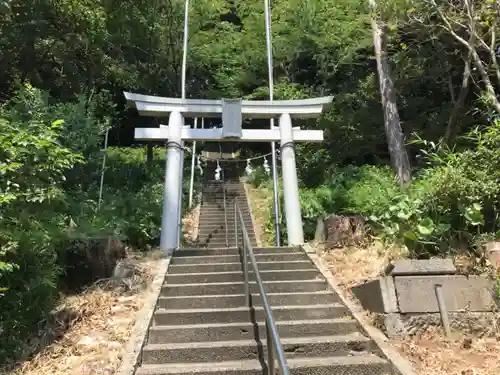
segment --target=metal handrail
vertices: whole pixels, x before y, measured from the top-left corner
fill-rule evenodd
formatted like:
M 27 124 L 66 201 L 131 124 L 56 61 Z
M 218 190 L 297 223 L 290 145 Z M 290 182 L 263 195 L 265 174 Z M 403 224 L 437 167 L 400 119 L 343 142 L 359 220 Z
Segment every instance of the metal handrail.
M 222 169 L 222 180 L 223 200 L 224 217 L 225 223 L 225 237 L 226 247 L 229 247 L 228 228 L 227 211 L 226 199 L 226 195 L 225 180 L 224 172 Z
M 276 325 L 264 287 L 255 256 L 248 234 L 244 224 L 243 216 L 239 208 L 235 199 L 234 203 L 235 219 L 235 239 L 236 245 L 241 250 L 244 279 L 245 301 L 248 307 L 252 307 L 251 293 L 250 290 L 248 268 L 248 256 L 253 270 L 254 276 L 262 301 L 262 305 L 265 313 L 266 335 L 268 354 L 268 375 L 275 375 L 275 361 L 277 360 L 281 375 L 290 375 L 287 363 Z M 238 236 L 238 221 L 241 227 L 242 247 L 238 246 L 239 241 Z

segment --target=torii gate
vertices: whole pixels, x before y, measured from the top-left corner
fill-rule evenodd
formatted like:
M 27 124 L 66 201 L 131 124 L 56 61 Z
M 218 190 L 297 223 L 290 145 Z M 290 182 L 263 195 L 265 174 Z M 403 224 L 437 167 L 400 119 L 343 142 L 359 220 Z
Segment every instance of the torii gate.
M 135 140 L 167 140 L 167 154 L 160 248 L 169 253 L 176 249 L 179 232 L 178 223 L 180 212 L 182 177 L 182 147 L 183 141 L 234 142 L 273 142 L 280 141 L 285 212 L 289 246 L 304 244 L 304 240 L 295 157 L 294 142 L 323 142 L 323 130 L 302 130 L 298 128 L 292 128 L 292 118 L 318 118 L 325 107 L 333 101 L 332 96 L 301 100 L 254 101 L 235 99 L 209 100 L 185 99 L 151 96 L 124 92 L 128 104 L 136 108 L 141 115 L 152 116 L 169 116 L 168 126 L 161 126 L 157 128 L 135 128 Z M 194 129 L 184 125 L 185 117 L 222 117 L 223 128 L 213 129 Z M 279 126 L 271 129 L 242 129 L 242 117 L 260 119 L 279 118 Z

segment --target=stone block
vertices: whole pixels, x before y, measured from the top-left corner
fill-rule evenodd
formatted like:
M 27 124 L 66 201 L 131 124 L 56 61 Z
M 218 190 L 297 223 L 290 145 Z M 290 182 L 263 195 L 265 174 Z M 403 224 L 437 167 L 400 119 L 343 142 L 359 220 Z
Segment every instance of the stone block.
M 498 268 L 500 268 L 500 242 L 498 241 L 493 241 L 485 244 L 484 249 L 485 247 L 485 254 L 487 258 L 491 263 L 493 267 Z
M 325 227 L 324 219 L 321 217 L 317 219 L 317 223 L 316 227 L 314 240 L 319 243 L 321 243 L 325 242 L 326 238 L 326 234 Z
M 394 284 L 392 277 L 381 277 L 374 280 L 371 280 L 353 287 L 351 290 L 356 297 L 357 297 L 364 309 L 372 312 L 381 313 L 392 313 L 398 311 Z
M 384 316 L 384 323 L 386 335 L 390 338 L 402 338 L 406 337 L 408 333 L 405 325 L 401 316 L 401 314 L 397 313 L 391 313 Z
M 495 304 L 493 293 L 493 286 L 491 281 L 483 277 L 477 276 L 472 276 L 468 277 L 459 275 L 443 275 L 439 276 L 398 276 L 394 277 L 395 288 L 398 300 L 399 309 L 401 313 L 430 313 L 439 312 L 435 288 L 436 285 L 442 285 L 446 308 L 450 312 L 463 310 L 472 312 L 491 311 Z
M 456 268 L 452 259 L 433 259 L 419 260 L 405 259 L 403 260 L 398 260 L 388 266 L 385 271 L 386 275 L 397 276 L 426 275 L 441 275 L 456 274 Z

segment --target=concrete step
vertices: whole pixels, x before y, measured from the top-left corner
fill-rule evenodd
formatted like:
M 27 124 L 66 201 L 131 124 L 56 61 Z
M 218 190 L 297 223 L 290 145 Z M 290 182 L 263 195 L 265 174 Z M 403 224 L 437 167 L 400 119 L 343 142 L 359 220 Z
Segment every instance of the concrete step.
M 202 242 L 204 243 L 206 247 L 210 248 L 213 247 L 219 247 L 225 245 L 226 245 L 226 243 L 222 241 L 218 242 Z M 258 245 L 256 241 L 257 240 L 251 240 L 251 245 L 254 247 Z M 228 244 L 230 246 L 234 246 L 235 244 L 235 242 L 233 241 L 229 241 Z
M 207 205 L 219 205 L 219 204 L 223 205 L 225 199 L 221 196 L 212 196 L 214 195 L 208 196 L 206 195 L 202 197 L 202 201 L 201 206 L 203 207 Z M 240 196 L 241 197 L 236 197 L 236 201 L 239 207 L 242 212 L 248 209 L 248 201 L 246 197 Z M 234 202 L 235 198 L 231 196 L 227 196 L 225 201 L 226 203 L 226 207 L 230 207 L 234 211 Z
M 200 221 L 204 221 L 203 224 L 208 224 L 212 223 L 216 224 L 219 222 L 224 222 L 225 220 L 225 216 L 223 212 L 224 211 L 220 212 L 208 212 L 200 213 Z M 252 223 L 252 218 L 250 214 L 249 213 L 245 215 L 244 214 L 243 219 L 244 223 Z M 234 222 L 234 215 L 228 213 L 227 216 L 228 221 L 230 221 Z
M 201 209 L 200 214 L 211 214 L 215 215 L 217 214 L 224 213 L 224 207 L 223 202 L 208 202 L 210 203 L 205 203 L 201 205 Z M 231 205 L 226 204 L 226 207 L 225 212 L 234 216 L 234 207 Z M 247 217 L 250 215 L 250 211 L 248 207 L 244 207 L 239 210 L 241 210 L 242 216 Z
M 166 279 L 168 284 L 200 283 L 239 282 L 244 282 L 244 275 L 242 271 L 237 272 L 227 272 L 205 273 L 196 273 L 177 275 L 167 275 Z M 304 270 L 282 270 L 260 271 L 260 274 L 263 281 L 274 281 L 297 280 L 301 280 L 324 279 L 319 271 L 312 269 L 306 269 Z M 253 281 L 255 278 L 254 273 L 249 271 L 249 280 Z
M 177 325 L 196 324 L 248 322 L 253 320 L 257 321 L 265 319 L 264 311 L 262 307 L 258 306 L 253 309 L 243 307 L 220 309 L 197 309 L 175 310 L 171 309 L 167 310 L 161 309 L 156 310 L 153 317 L 154 325 Z M 344 317 L 350 313 L 343 305 L 334 303 L 335 304 L 315 305 L 285 306 L 276 306 L 272 308 L 273 315 L 276 321 L 283 320 L 329 319 Z
M 223 224 L 222 226 L 218 227 L 209 227 L 211 228 L 203 227 L 199 227 L 198 232 L 199 230 L 199 236 L 206 236 L 215 234 L 219 234 L 225 237 L 226 233 L 226 229 Z M 241 228 L 239 227 L 237 232 L 234 227 L 228 227 L 227 229 L 228 237 L 230 234 L 233 238 L 236 234 L 241 234 Z M 248 225 L 244 227 L 249 235 L 254 235 L 254 231 L 252 225 Z
M 176 264 L 170 264 L 168 271 L 169 274 L 205 272 L 225 272 L 242 271 L 242 266 L 239 258 L 237 262 L 223 263 Z M 276 261 L 260 262 L 257 258 L 257 263 L 260 271 L 271 270 L 280 270 L 307 269 L 311 268 L 316 269 L 310 259 L 294 261 Z
M 208 295 L 235 294 L 240 294 L 244 293 L 244 282 L 228 282 L 224 283 L 208 283 L 186 284 L 163 284 L 161 292 L 161 296 L 185 296 Z M 298 281 L 293 280 L 291 281 L 264 281 L 264 287 L 267 293 L 282 293 L 305 292 L 313 292 L 329 290 L 328 286 L 324 280 L 304 280 Z M 255 282 L 250 282 L 250 289 L 253 294 L 258 294 L 257 286 Z
M 199 239 L 200 244 L 204 246 L 205 247 L 210 248 L 214 247 L 214 248 L 228 245 L 229 246 L 234 246 L 235 242 L 230 240 L 227 244 L 224 240 L 217 240 L 214 242 L 209 240 L 203 239 L 204 240 Z M 257 243 L 255 239 L 251 239 L 251 245 L 256 248 L 257 244 Z
M 205 342 L 238 340 L 255 339 L 257 336 L 260 340 L 264 341 L 266 337 L 265 320 L 255 323 L 233 323 L 174 326 L 152 326 L 149 331 L 148 344 L 186 343 L 191 342 Z M 333 319 L 311 320 L 281 321 L 276 322 L 280 338 L 286 338 L 306 336 L 343 335 L 352 334 L 358 330 L 358 324 L 354 319 L 337 318 Z
M 216 256 L 208 256 L 176 257 L 172 258 L 172 264 L 195 264 L 218 263 L 234 263 L 239 261 L 239 255 L 218 255 Z M 298 260 L 309 260 L 307 254 L 303 253 L 295 252 L 290 253 L 274 254 L 257 255 L 255 256 L 258 263 L 261 262 L 279 261 L 284 262 Z
M 226 221 L 226 220 L 223 214 L 219 216 L 221 217 L 202 217 L 200 220 L 199 227 L 217 227 L 223 225 L 225 225 Z M 236 224 L 233 216 L 228 216 L 227 218 L 227 222 L 228 226 L 234 227 Z M 249 217 L 248 219 L 244 219 L 245 228 L 249 226 L 252 227 L 252 221 Z M 240 225 L 240 221 L 238 221 L 238 228 Z
M 228 194 L 225 199 L 226 205 L 229 206 L 234 209 L 234 201 L 236 200 L 237 204 L 239 205 L 240 209 L 244 208 L 248 205 L 248 201 L 246 197 L 247 196 L 236 196 L 236 197 L 231 194 Z M 213 203 L 222 204 L 224 203 L 224 197 L 221 195 L 215 195 L 217 196 L 212 195 L 208 196 L 206 195 L 202 197 L 202 205 L 209 203 Z
M 228 246 L 231 247 L 235 246 L 236 242 L 235 236 L 228 234 L 227 239 L 225 233 L 214 233 L 214 234 L 202 236 L 198 236 L 197 241 L 201 243 L 205 243 L 209 244 L 208 248 L 215 248 L 224 247 Z M 257 246 L 255 234 L 254 236 L 253 233 L 248 233 L 249 239 L 253 247 Z M 241 244 L 242 240 L 241 238 L 238 242 Z
M 224 213 L 224 206 L 222 202 L 220 203 L 206 203 L 201 206 L 200 214 L 202 215 L 209 214 L 215 215 L 219 214 Z M 249 209 L 245 207 L 246 208 L 241 208 L 241 213 L 244 218 L 249 216 L 250 215 L 250 211 Z M 226 212 L 227 214 L 232 213 L 230 214 L 234 215 L 234 209 L 231 205 L 226 205 Z
M 210 244 L 209 248 L 213 248 L 229 246 L 230 247 L 235 246 L 236 242 L 235 236 L 228 233 L 227 240 L 225 233 L 215 233 L 210 235 L 198 236 L 197 241 L 204 243 L 208 243 Z M 256 238 L 253 233 L 249 233 L 248 236 L 253 248 L 257 246 L 256 242 Z M 243 243 L 242 239 L 237 240 L 240 244 Z
M 226 229 L 225 224 L 219 224 L 221 225 L 208 227 L 206 226 L 199 226 L 198 230 L 200 234 L 203 233 L 203 235 L 207 235 L 215 233 L 220 233 L 225 235 L 226 231 Z M 239 225 L 237 233 L 236 230 L 235 226 L 228 223 L 227 230 L 228 234 L 231 233 L 234 237 L 235 233 L 241 234 L 241 228 Z M 248 223 L 245 227 L 245 228 L 248 234 L 253 234 L 254 232 L 253 226 L 249 224 Z
M 163 344 L 147 344 L 143 349 L 142 361 L 146 364 L 157 364 L 203 362 L 257 359 L 267 352 L 266 341 L 257 342 L 253 339 L 245 340 L 198 342 Z M 354 333 L 343 336 L 322 336 L 304 337 L 282 338 L 281 340 L 287 359 L 299 356 L 346 356 L 361 352 L 369 353 L 373 346 L 372 341 L 358 333 Z
M 212 242 L 222 242 L 225 244 L 219 247 L 227 247 L 226 242 L 226 237 L 228 241 L 236 242 L 236 235 L 239 235 L 242 239 L 240 231 L 236 232 L 236 231 L 232 229 L 228 229 L 227 236 L 225 229 L 220 229 L 212 231 L 203 230 L 203 232 L 198 234 L 198 239 L 203 241 L 212 240 Z M 247 227 L 247 233 L 250 240 L 255 240 L 255 234 L 253 230 Z M 234 244 L 230 246 L 230 247 L 234 247 Z
M 201 226 L 198 228 L 199 234 L 200 237 L 212 234 L 223 234 L 225 237 L 226 229 L 226 228 L 224 224 L 220 224 L 222 225 L 206 227 L 208 226 Z M 238 226 L 238 232 L 236 232 L 236 229 L 234 225 L 228 224 L 227 228 L 228 236 L 230 233 L 233 237 L 237 233 L 241 233 L 241 227 Z M 254 231 L 252 225 L 246 225 L 245 228 L 247 232 L 249 235 L 254 233 Z
M 234 239 L 228 239 L 228 242 L 225 241 L 224 237 L 220 237 L 222 238 L 214 238 L 216 239 L 208 238 L 199 238 L 197 241 L 205 247 L 208 248 L 216 248 L 224 246 L 235 246 L 236 243 Z M 254 237 L 250 237 L 250 239 L 252 247 L 256 247 L 257 245 L 256 239 Z
M 210 184 L 204 186 L 202 190 L 202 192 L 208 193 L 212 193 L 216 191 L 222 190 L 223 186 L 227 191 L 238 191 L 245 192 L 245 189 L 243 185 L 239 184 L 230 184 L 230 183 L 226 181 L 222 184 L 218 185 L 209 183 Z
M 200 226 L 211 226 L 209 225 L 215 226 L 220 225 L 225 223 L 226 219 L 225 214 L 221 213 L 212 214 L 214 213 L 207 213 L 209 214 L 204 214 L 200 216 Z M 251 224 L 253 223 L 252 219 L 250 215 L 243 217 L 244 224 Z M 227 220 L 228 224 L 232 222 L 233 226 L 235 222 L 234 215 L 227 215 Z M 238 219 L 238 225 L 240 225 L 240 221 Z
M 222 203 L 215 204 L 209 203 L 211 204 L 206 204 L 202 205 L 200 213 L 200 215 L 217 215 L 224 214 L 224 206 Z M 234 218 L 234 208 L 226 204 L 226 208 L 225 213 L 226 211 L 227 215 L 231 214 Z M 247 208 L 242 208 L 241 211 L 243 217 L 246 218 L 250 216 L 250 210 Z
M 233 230 L 236 226 L 234 219 L 228 218 L 227 221 L 227 225 L 224 217 L 219 219 L 203 219 L 203 221 L 199 223 L 198 229 L 200 230 L 204 229 L 205 230 L 215 230 L 227 227 L 229 229 Z M 253 229 L 253 223 L 249 220 L 243 222 L 245 229 L 249 230 Z M 240 222 L 238 222 L 237 227 L 240 228 L 241 226 Z
M 243 196 L 246 194 L 245 190 L 243 186 L 225 186 L 226 194 L 237 194 Z M 222 194 L 223 190 L 221 187 L 216 187 L 214 188 L 202 189 L 202 194 L 212 195 L 215 194 Z
M 209 248 L 205 249 L 189 248 L 180 248 L 174 252 L 174 257 L 191 256 L 199 256 L 222 255 L 239 255 L 239 250 L 235 247 L 229 248 L 224 247 L 220 248 Z M 254 254 L 258 255 L 265 254 L 274 254 L 287 253 L 302 252 L 301 248 L 295 247 L 280 247 L 278 248 L 274 247 L 266 248 L 258 247 L 253 249 Z
M 157 307 L 161 308 L 180 309 L 228 308 L 245 306 L 245 294 L 236 294 L 234 295 L 220 295 L 196 296 L 159 297 Z M 316 292 L 288 293 L 266 293 L 271 306 L 296 305 L 307 305 L 322 304 L 341 303 L 340 297 L 330 291 L 320 291 Z M 252 306 L 261 306 L 262 302 L 259 294 L 252 294 Z
M 235 198 L 239 200 L 244 200 L 246 203 L 246 196 L 244 191 L 243 190 L 239 190 L 229 189 L 230 190 L 226 190 L 226 199 L 228 199 L 232 200 Z M 224 193 L 222 189 L 214 191 L 208 191 L 202 192 L 203 196 L 212 199 L 224 199 Z
M 219 247 L 227 247 L 226 242 L 226 233 L 224 229 L 219 229 L 221 230 L 216 231 L 200 233 L 198 236 L 198 241 L 203 241 L 220 242 L 224 243 Z M 228 230 L 227 235 L 227 240 L 233 243 L 229 246 L 234 248 L 236 241 L 236 235 L 241 233 L 233 231 Z M 247 230 L 247 233 L 251 241 L 255 241 L 256 239 L 255 235 L 253 231 Z M 210 247 L 215 247 L 214 245 Z
M 234 214 L 230 213 L 231 210 L 228 210 L 227 214 L 225 216 L 223 208 L 217 209 L 207 208 L 200 211 L 200 220 L 220 220 L 222 221 L 227 215 L 228 221 L 230 218 L 233 222 L 234 220 Z M 242 213 L 243 220 L 246 221 L 250 221 L 252 217 L 249 211 Z M 239 218 L 239 216 L 235 217 Z
M 287 359 L 287 362 L 291 375 L 384 375 L 393 373 L 391 365 L 386 360 L 374 355 L 358 355 L 356 356 L 312 357 L 300 357 Z M 136 370 L 136 375 L 168 375 L 172 374 L 181 375 L 236 375 L 262 375 L 266 373 L 260 360 L 243 360 L 241 361 L 230 361 L 206 363 L 186 363 L 163 365 L 144 365 Z
M 219 213 L 215 214 L 214 213 L 202 214 L 201 213 L 200 218 L 199 227 L 206 226 L 216 226 L 220 225 L 225 224 L 226 218 L 223 213 Z M 252 226 L 253 222 L 250 216 L 245 216 L 243 219 L 245 226 Z M 235 220 L 233 215 L 227 215 L 227 223 L 230 224 L 235 225 Z M 240 221 L 238 219 L 238 226 L 240 225 Z

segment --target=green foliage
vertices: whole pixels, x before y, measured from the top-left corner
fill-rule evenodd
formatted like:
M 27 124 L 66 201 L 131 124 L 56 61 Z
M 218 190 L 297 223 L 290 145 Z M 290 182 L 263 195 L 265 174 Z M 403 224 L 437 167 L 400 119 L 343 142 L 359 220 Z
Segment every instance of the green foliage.
M 105 118 L 96 114 L 97 103 L 88 98 L 80 97 L 73 102 L 51 104 L 51 97 L 37 89 L 25 84 L 0 110 L 0 331 L 5 338 L 0 346 L 0 363 L 23 350 L 23 343 L 47 321 L 65 273 L 72 265 L 65 260 L 81 255 L 82 249 L 74 244 L 91 238 L 114 235 L 133 247 L 146 250 L 157 244 L 161 225 L 165 149 L 154 148 L 152 161 L 148 166 L 145 148 L 109 148 L 107 152 L 107 165 L 102 203 L 98 208 L 98 193 L 103 154 L 101 147 L 108 124 Z M 85 262 L 79 262 L 79 272 L 85 272 Z M 188 185 L 183 190 L 186 202 Z M 186 172 L 190 164 L 186 161 Z
M 257 187 L 259 187 L 262 185 L 269 183 L 271 180 L 271 175 L 267 174 L 265 170 L 262 166 L 257 166 L 253 171 L 251 175 L 246 178 L 248 178 L 248 182 Z
M 464 137 L 469 146 L 461 150 L 451 150 L 441 145 L 419 139 L 413 141 L 421 146 L 425 165 L 417 174 L 412 186 L 403 193 L 399 188 L 389 167 L 372 166 L 333 168 L 326 183 L 317 187 L 299 189 L 305 234 L 309 240 L 313 237 L 317 218 L 329 213 L 340 214 L 360 214 L 367 220 L 375 234 L 390 242 L 397 242 L 406 246 L 416 257 L 426 257 L 438 254 L 446 254 L 455 248 L 474 247 L 478 239 L 487 234 L 498 232 L 500 228 L 500 127 L 500 121 L 494 121 L 491 125 L 473 130 Z M 266 211 L 266 232 L 272 237 L 274 231 L 272 206 Z M 272 188 L 269 182 L 264 184 L 257 179 L 252 182 L 268 190 Z M 282 229 L 285 223 L 282 215 Z
M 126 0 L 118 1 L 74 0 L 60 1 L 0 0 L 0 99 L 3 104 L 0 115 L 0 328 L 13 338 L 0 349 L 0 360 L 13 350 L 13 343 L 20 343 L 48 311 L 61 271 L 55 258 L 74 239 L 113 233 L 131 245 L 145 249 L 157 243 L 163 188 L 164 150 L 155 147 L 153 160 L 147 160 L 145 148 L 131 146 L 133 127 L 159 125 L 124 107 L 123 90 L 167 96 L 180 96 L 180 69 L 182 58 L 183 2 L 162 0 Z M 457 242 L 473 243 L 475 237 L 499 231 L 499 123 L 488 124 L 495 110 L 479 69 L 473 69 L 469 88 L 453 130 L 460 136 L 448 149 L 439 144 L 458 101 L 467 49 L 448 31 L 430 1 L 378 1 L 377 14 L 372 13 L 366 1 L 337 0 L 285 1 L 272 3 L 274 99 L 295 99 L 331 95 L 335 100 L 318 121 L 293 121 L 296 126 L 325 130 L 324 145 L 297 145 L 297 161 L 306 236 L 312 238 L 316 217 L 327 213 L 362 214 L 370 223 L 375 233 L 389 241 L 403 242 L 420 256 L 446 251 Z M 190 2 L 187 97 L 264 99 L 269 96 L 263 3 L 259 0 L 237 1 Z M 423 156 L 412 160 L 416 172 L 414 184 L 405 192 L 400 192 L 387 165 L 388 154 L 370 24 L 373 15 L 388 24 L 388 57 L 397 91 L 398 107 L 404 133 L 417 133 L 421 140 L 410 145 L 411 154 Z M 490 0 L 475 7 L 478 39 L 476 47 L 492 83 L 497 81 L 495 55 L 486 48 L 496 20 Z M 438 6 L 460 35 L 467 35 L 469 17 L 461 3 L 444 2 Z M 99 207 L 98 196 L 104 135 L 109 129 L 112 148 L 108 148 L 103 199 Z M 270 191 L 270 180 L 262 169 L 257 169 L 250 181 Z M 273 233 L 272 205 L 268 205 L 266 232 Z M 187 200 L 188 182 L 185 177 L 182 196 Z M 38 310 L 27 302 L 30 298 L 41 303 Z M 475 123 L 489 126 L 471 131 Z
M 57 224 L 52 216 L 52 208 L 65 201 L 66 195 L 62 185 L 66 178 L 66 173 L 78 163 L 84 162 L 82 156 L 61 144 L 60 137 L 64 128 L 64 120 L 50 118 L 44 110 L 43 94 L 39 91 L 27 85 L 8 103 L 1 108 L 0 114 L 0 285 L 2 289 L 0 315 L 0 330 L 4 339 L 0 348 L 0 361 L 17 348 L 36 327 L 38 323 L 50 309 L 54 300 L 58 275 L 58 270 L 51 232 Z

